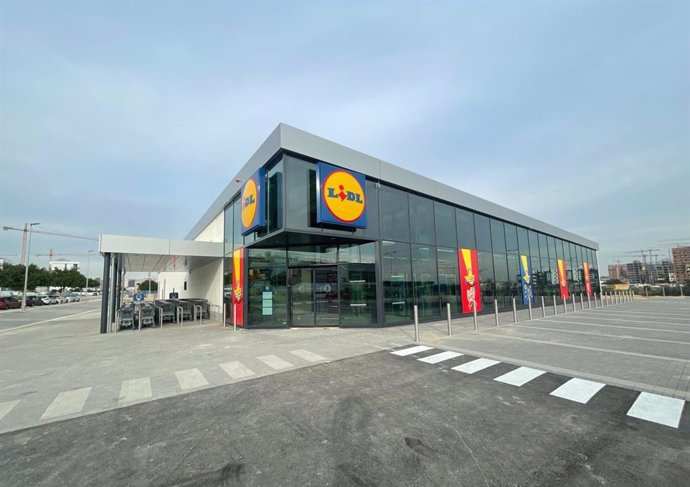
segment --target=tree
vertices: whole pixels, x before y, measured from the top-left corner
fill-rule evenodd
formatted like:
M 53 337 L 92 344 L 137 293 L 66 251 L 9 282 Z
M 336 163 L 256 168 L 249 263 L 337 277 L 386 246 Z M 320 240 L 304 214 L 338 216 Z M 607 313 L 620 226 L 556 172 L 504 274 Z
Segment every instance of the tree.
M 619 279 L 610 279 L 604 282 L 608 285 L 623 284 L 623 282 Z
M 153 293 L 154 292 L 158 290 L 158 285 L 156 281 L 152 280 L 145 280 L 138 285 L 138 290 L 141 291 L 148 291 L 149 289 L 149 282 L 150 284 L 150 289 Z

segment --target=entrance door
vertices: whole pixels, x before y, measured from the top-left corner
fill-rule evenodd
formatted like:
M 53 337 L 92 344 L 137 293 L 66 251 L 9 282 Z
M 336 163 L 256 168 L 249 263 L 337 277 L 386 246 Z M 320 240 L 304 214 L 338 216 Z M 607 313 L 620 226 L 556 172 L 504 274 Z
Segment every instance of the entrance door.
M 291 268 L 289 274 L 290 294 L 289 298 L 290 320 L 290 325 L 295 327 L 304 326 L 339 326 L 339 299 L 337 271 L 337 267 L 333 266 L 311 267 Z

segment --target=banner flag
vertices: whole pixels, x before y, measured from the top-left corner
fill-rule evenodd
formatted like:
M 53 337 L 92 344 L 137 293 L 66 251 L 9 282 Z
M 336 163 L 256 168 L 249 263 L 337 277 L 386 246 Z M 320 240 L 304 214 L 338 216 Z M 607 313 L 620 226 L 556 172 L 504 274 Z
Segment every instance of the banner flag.
M 235 309 L 234 314 L 237 326 L 244 326 L 243 313 L 243 301 L 244 295 L 243 288 L 244 262 L 245 248 L 241 248 L 233 251 L 232 258 L 232 302 Z M 230 318 L 232 321 L 233 317 L 231 314 Z M 230 313 L 234 313 L 231 308 Z
M 583 270 L 585 285 L 587 296 L 592 296 L 592 289 L 590 277 L 590 268 L 588 262 L 584 262 L 583 265 Z
M 460 275 L 462 310 L 463 313 L 472 313 L 476 304 L 476 311 L 480 312 L 482 307 L 482 303 L 479 285 L 480 280 L 477 251 L 474 249 L 459 249 Z
M 521 282 L 523 305 L 528 305 L 531 300 L 532 305 L 536 305 L 536 297 L 533 288 L 533 278 L 531 270 L 531 264 L 528 257 L 522 254 L 520 257 Z
M 569 298 L 569 294 L 565 260 L 559 258 L 557 262 L 558 268 L 558 279 L 560 290 L 560 295 L 562 299 L 566 300 Z

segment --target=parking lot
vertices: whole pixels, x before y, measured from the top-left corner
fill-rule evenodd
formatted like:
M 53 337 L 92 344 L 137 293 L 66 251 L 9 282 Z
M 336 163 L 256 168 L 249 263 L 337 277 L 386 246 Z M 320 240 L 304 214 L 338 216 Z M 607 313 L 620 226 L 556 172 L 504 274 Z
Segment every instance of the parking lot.
M 500 326 L 496 326 L 494 316 L 483 316 L 478 330 L 474 331 L 470 320 L 466 319 L 454 324 L 455 335 L 448 337 L 442 324 L 422 325 L 422 343 L 470 354 L 597 381 L 626 388 L 650 392 L 686 400 L 690 399 L 690 300 L 679 298 L 637 298 L 636 301 L 592 309 L 585 309 L 563 314 L 561 307 L 556 316 L 550 308 L 545 318 L 539 309 L 534 310 L 534 319 L 529 321 L 522 311 L 518 323 L 512 323 L 512 314 L 501 315 Z

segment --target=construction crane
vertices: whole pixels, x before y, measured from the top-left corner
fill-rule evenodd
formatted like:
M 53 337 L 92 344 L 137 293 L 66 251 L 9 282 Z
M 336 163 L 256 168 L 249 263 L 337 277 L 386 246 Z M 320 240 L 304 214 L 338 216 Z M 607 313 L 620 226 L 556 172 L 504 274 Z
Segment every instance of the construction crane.
M 86 240 L 93 241 L 98 241 L 98 239 L 96 238 L 81 236 L 45 230 L 39 230 L 31 228 L 30 231 L 27 224 L 24 229 L 8 226 L 3 226 L 3 231 L 18 231 L 23 232 L 22 256 L 21 261 L 21 265 L 24 265 L 26 261 L 26 239 L 29 232 L 56 236 Z

